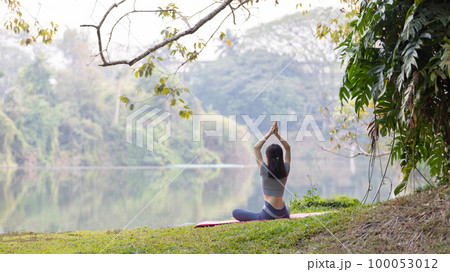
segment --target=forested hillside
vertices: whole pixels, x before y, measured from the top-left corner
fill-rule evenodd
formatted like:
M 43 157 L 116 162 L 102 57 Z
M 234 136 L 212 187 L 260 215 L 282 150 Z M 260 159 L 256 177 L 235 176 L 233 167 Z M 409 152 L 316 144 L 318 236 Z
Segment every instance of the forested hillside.
M 234 157 L 235 148 L 242 149 L 239 144 L 225 148 L 228 143 L 214 139 L 198 142 L 192 142 L 191 121 L 180 118 L 177 113 L 171 115 L 172 135 L 168 140 L 150 152 L 125 141 L 125 120 L 130 111 L 119 100 L 120 94 L 133 93 L 147 85 L 145 81 L 133 79 L 128 68 L 102 69 L 91 63 L 89 46 L 89 41 L 86 35 L 73 30 L 65 31 L 63 39 L 55 41 L 52 45 L 36 46 L 29 50 L 17 47 L 7 42 L 12 38 L 5 34 L 1 34 L 0 57 L 0 166 L 97 165 L 158 165 L 186 163 L 192 160 L 196 154 L 201 153 L 194 163 L 216 163 L 227 162 L 232 157 L 236 163 L 240 160 Z M 165 98 L 153 98 L 140 104 L 148 103 L 166 110 L 171 110 Z M 190 152 L 178 152 L 180 147 Z M 201 105 L 197 105 L 197 109 L 201 110 Z M 142 133 L 139 129 L 134 133 Z

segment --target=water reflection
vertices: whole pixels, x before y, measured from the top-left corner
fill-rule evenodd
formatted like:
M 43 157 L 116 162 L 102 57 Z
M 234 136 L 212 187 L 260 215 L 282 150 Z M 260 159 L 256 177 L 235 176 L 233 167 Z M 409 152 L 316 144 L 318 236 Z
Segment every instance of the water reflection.
M 259 181 L 259 174 L 256 167 L 244 167 L 209 167 L 183 169 L 175 167 L 152 169 L 78 169 L 50 170 L 36 169 L 0 170 L 0 232 L 26 231 L 43 232 L 51 232 L 77 230 L 97 230 L 122 228 L 148 204 L 153 201 L 136 219 L 129 227 L 146 226 L 154 227 L 173 226 L 199 222 L 205 220 L 230 218 L 232 209 L 239 207 L 259 211 L 263 203 Z M 293 162 L 288 184 L 289 191 L 285 192 L 286 200 L 292 199 L 290 191 L 300 195 L 304 194 L 312 183 L 318 184 L 318 192 L 324 195 L 344 193 L 361 199 L 367 187 L 366 179 L 367 171 L 363 164 L 356 166 L 357 171 L 352 174 L 342 159 L 331 162 L 321 161 L 320 165 L 308 160 Z
M 122 228 L 126 224 L 153 199 L 158 196 L 130 227 L 146 225 L 154 227 L 183 224 L 189 222 L 197 222 L 207 217 L 214 217 L 219 210 L 232 209 L 231 204 L 242 204 L 252 192 L 252 172 L 244 168 L 221 169 L 217 168 L 199 169 L 187 169 L 179 176 L 181 169 L 165 168 L 167 169 L 137 170 L 73 170 L 69 171 L 47 170 L 1 170 L 0 185 L 0 225 L 3 232 L 20 231 L 43 231 L 48 232 L 72 230 Z M 161 192 L 172 180 L 174 181 L 162 192 Z

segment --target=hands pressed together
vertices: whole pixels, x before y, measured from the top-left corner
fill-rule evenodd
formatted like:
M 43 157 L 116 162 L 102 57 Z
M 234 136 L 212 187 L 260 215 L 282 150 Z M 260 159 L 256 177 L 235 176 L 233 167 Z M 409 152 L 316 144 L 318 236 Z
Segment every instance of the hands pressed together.
M 277 121 L 274 121 L 270 129 L 269 134 L 270 135 L 274 134 L 275 135 L 279 134 L 278 133 L 278 128 Z
M 290 164 L 291 157 L 290 152 L 290 147 L 286 140 L 283 139 L 278 133 L 278 128 L 277 121 L 274 121 L 268 133 L 261 139 L 255 144 L 254 148 L 256 161 L 259 168 L 261 167 L 263 160 L 261 152 L 262 147 L 266 141 L 271 135 L 275 135 L 277 139 L 278 139 L 285 149 L 285 162 L 289 163 Z

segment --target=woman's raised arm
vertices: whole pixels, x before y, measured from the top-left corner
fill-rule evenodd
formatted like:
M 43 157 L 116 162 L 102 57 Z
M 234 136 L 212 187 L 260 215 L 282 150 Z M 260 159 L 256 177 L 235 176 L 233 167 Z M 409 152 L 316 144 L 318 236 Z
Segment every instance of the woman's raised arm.
M 282 138 L 281 135 L 278 134 L 278 131 L 277 131 L 274 133 L 275 135 L 281 143 L 285 149 L 285 157 L 284 161 L 290 164 L 291 163 L 291 159 L 290 146 L 287 141 Z
M 269 132 L 261 139 L 254 145 L 254 149 L 256 161 L 258 166 L 258 169 L 261 169 L 261 165 L 262 166 L 264 161 L 262 156 L 261 149 L 264 144 L 270 136 L 276 132 L 277 132 L 277 126 L 276 122 L 274 122 Z

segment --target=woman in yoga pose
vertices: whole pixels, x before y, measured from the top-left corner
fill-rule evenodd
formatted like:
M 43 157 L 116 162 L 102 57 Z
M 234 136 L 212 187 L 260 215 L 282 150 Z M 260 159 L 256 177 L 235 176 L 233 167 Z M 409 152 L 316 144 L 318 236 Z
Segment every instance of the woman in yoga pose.
M 257 164 L 260 171 L 263 194 L 265 201 L 264 207 L 260 213 L 252 212 L 240 209 L 233 210 L 233 216 L 236 220 L 243 221 L 247 221 L 268 219 L 289 218 L 290 210 L 283 200 L 283 195 L 289 172 L 291 159 L 290 152 L 290 146 L 278 133 L 278 128 L 276 120 L 270 130 L 254 147 L 255 155 Z M 281 143 L 285 149 L 285 156 L 283 161 L 283 151 L 280 145 L 274 143 L 266 148 L 266 157 L 267 165 L 263 160 L 261 149 L 264 144 L 271 135 L 275 135 Z

